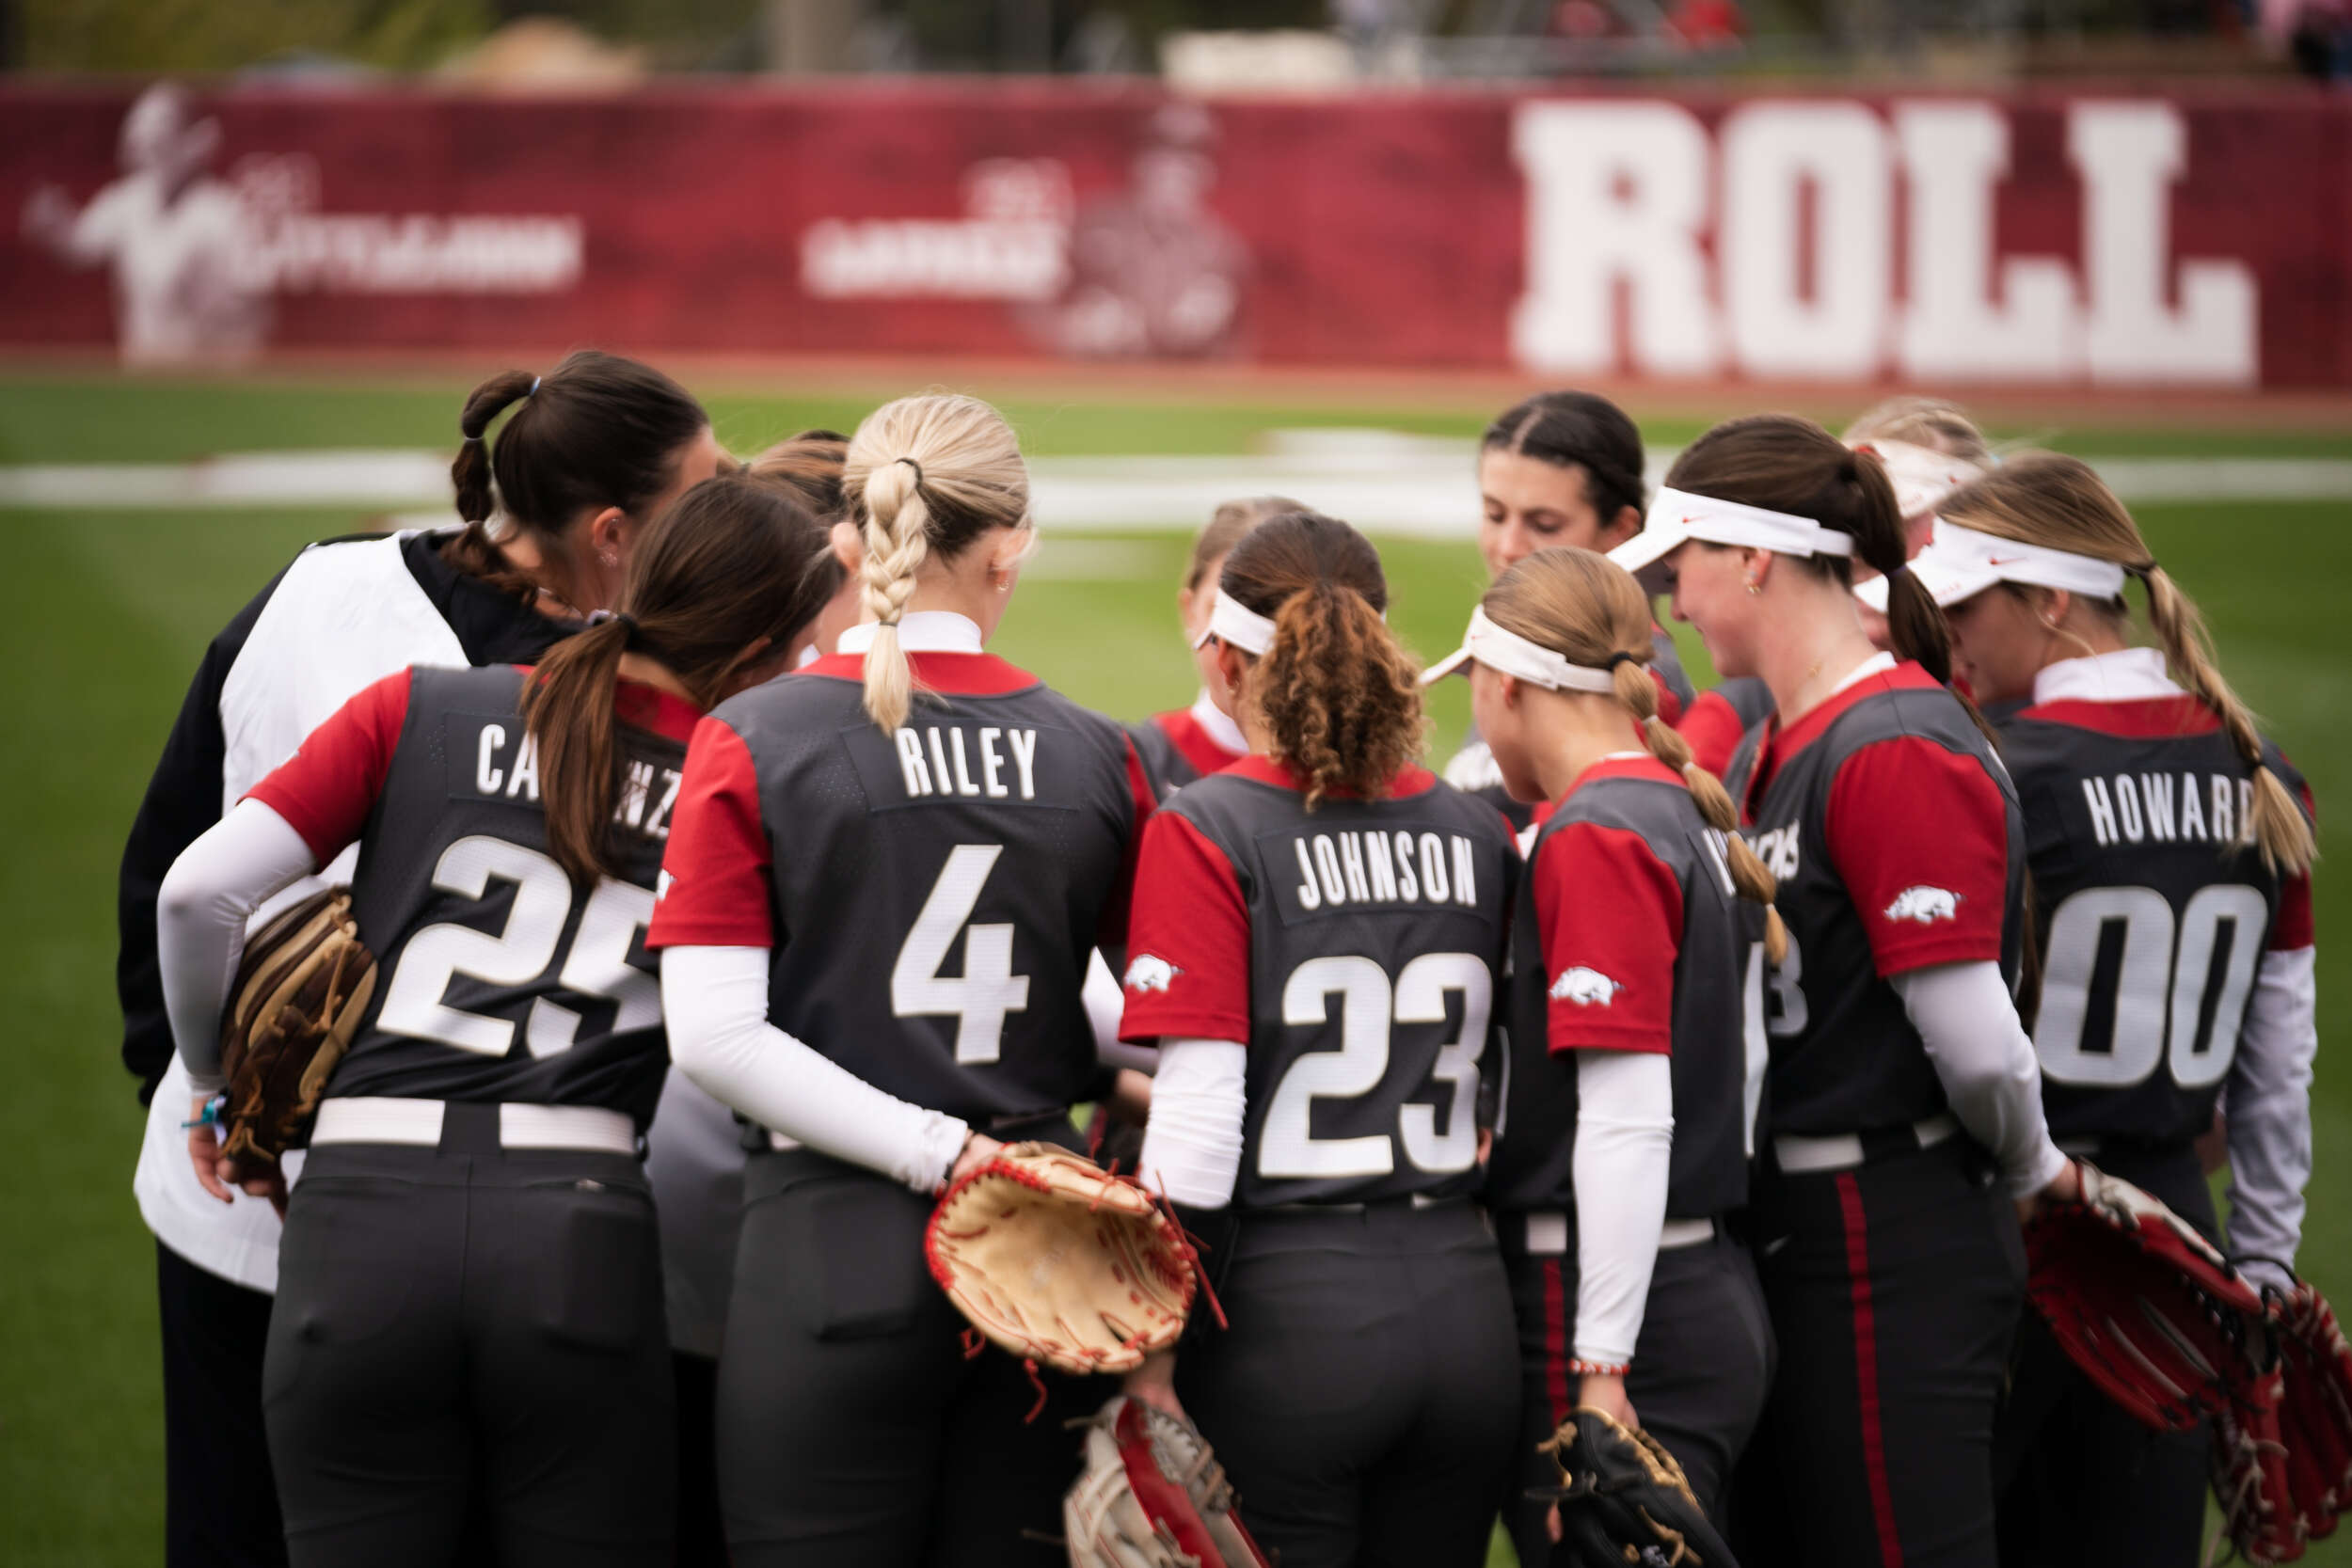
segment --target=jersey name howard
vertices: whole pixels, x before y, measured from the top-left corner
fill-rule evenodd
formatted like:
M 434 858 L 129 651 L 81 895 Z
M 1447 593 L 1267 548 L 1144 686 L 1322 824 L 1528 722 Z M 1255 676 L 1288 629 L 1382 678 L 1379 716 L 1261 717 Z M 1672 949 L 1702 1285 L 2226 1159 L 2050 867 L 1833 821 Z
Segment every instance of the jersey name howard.
M 1479 909 L 1477 857 L 1472 840 L 1465 834 L 1406 828 L 1279 832 L 1259 841 L 1286 921 L 1312 914 L 1385 907 L 1427 905 Z
M 2081 784 L 2093 836 L 2100 847 L 2148 842 L 2206 842 L 2223 846 L 2241 842 L 2242 827 L 2250 816 L 2252 780 L 2221 774 L 2161 771 L 2083 777 Z
M 450 763 L 450 799 L 501 801 L 535 806 L 541 800 L 535 742 L 516 716 L 444 715 L 445 753 Z M 651 838 L 665 839 L 682 780 L 679 769 L 632 756 L 625 759 L 621 788 L 615 801 L 613 822 Z
M 1071 807 L 1077 803 L 1078 777 L 1088 768 L 1072 749 L 1075 736 L 1046 726 L 993 724 L 961 717 L 906 723 L 886 736 L 868 723 L 844 729 L 839 733 L 873 811 L 961 801 L 993 805 Z

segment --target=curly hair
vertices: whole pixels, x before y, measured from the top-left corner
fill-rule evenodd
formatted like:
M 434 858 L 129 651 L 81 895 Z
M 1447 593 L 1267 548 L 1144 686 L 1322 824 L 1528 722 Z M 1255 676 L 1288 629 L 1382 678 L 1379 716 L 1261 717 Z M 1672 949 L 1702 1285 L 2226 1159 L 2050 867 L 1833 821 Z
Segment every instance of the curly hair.
M 1381 797 L 1422 750 L 1425 726 L 1417 669 L 1383 619 L 1389 597 L 1377 551 L 1348 524 L 1311 512 L 1298 510 L 1269 517 L 1234 546 L 1219 578 L 1222 591 L 1247 608 L 1275 621 L 1275 640 L 1246 680 L 1244 695 L 1270 731 L 1273 755 L 1301 775 L 1310 811 L 1327 795 L 1343 792 L 1365 798 Z

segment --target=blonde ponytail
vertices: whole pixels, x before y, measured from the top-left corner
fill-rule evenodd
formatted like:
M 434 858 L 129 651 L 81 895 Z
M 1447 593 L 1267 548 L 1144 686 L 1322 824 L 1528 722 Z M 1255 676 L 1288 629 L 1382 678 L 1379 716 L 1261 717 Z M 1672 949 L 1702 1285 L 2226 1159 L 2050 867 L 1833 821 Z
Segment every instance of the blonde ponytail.
M 879 624 L 865 656 L 863 671 L 865 709 L 882 729 L 892 732 L 904 722 L 912 703 L 913 672 L 899 638 L 899 623 L 915 585 L 916 575 L 929 552 L 928 514 L 910 463 L 892 462 L 873 470 L 866 479 L 862 497 L 864 522 L 863 607 Z
M 2246 829 L 2267 868 L 2277 875 L 2298 876 L 2307 873 L 2317 852 L 2310 823 L 2279 775 L 2267 765 L 2253 717 L 2220 673 L 2201 611 L 2159 566 L 2151 564 L 2141 573 L 2148 595 L 2149 620 L 2178 679 L 2216 713 L 2234 746 L 2252 769 L 2252 807 Z
M 1664 721 L 1658 710 L 1657 684 L 1647 665 L 1654 653 L 1645 637 L 1640 650 L 1625 649 L 1613 656 L 1614 698 L 1633 713 L 1647 750 L 1656 760 L 1679 775 L 1703 820 L 1724 838 L 1726 866 L 1738 894 L 1765 907 L 1765 953 L 1775 967 L 1785 960 L 1788 949 L 1787 928 L 1775 906 L 1777 882 L 1738 831 L 1737 811 L 1725 788 L 1715 775 L 1697 764 L 1687 739 Z
M 2289 876 L 2306 873 L 2317 854 L 2311 824 L 2279 775 L 2267 764 L 2254 717 L 2221 674 L 2203 618 L 2189 596 L 2157 564 L 2130 513 L 2087 463 L 2064 454 L 2035 452 L 2013 455 L 1999 468 L 1945 499 L 1938 515 L 1977 531 L 2111 562 L 2141 579 L 2147 593 L 2149 624 L 2177 680 L 2214 712 L 2253 776 L 2247 835 L 2273 873 Z M 2085 599 L 2079 601 L 2098 607 L 2122 625 L 2123 601 Z
M 1028 528 L 1028 478 L 1013 434 L 999 414 L 984 402 L 958 395 L 933 394 L 896 400 L 867 416 L 849 443 L 841 475 L 864 537 L 863 605 L 878 626 L 864 658 L 864 705 L 870 718 L 884 731 L 897 730 L 911 710 L 916 681 L 898 629 L 923 566 L 932 558 L 950 563 L 993 528 Z

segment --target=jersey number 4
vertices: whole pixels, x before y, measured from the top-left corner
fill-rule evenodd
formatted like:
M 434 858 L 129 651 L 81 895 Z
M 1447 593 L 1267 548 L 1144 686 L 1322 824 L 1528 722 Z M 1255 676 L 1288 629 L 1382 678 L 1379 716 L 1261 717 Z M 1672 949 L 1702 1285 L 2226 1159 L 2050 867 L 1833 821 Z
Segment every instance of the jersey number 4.
M 1026 1010 L 1030 977 L 1011 974 L 1012 924 L 969 924 L 983 887 L 1003 850 L 1002 845 L 963 845 L 955 847 L 900 949 L 890 976 L 892 1010 L 896 1017 L 948 1016 L 958 1020 L 954 1060 L 964 1065 L 993 1063 L 999 1058 L 1006 1016 Z M 963 971 L 960 977 L 942 974 L 960 931 L 965 935 Z
M 1341 998 L 1341 1048 L 1301 1055 L 1285 1072 L 1270 1098 L 1261 1137 L 1259 1170 L 1267 1179 L 1386 1176 L 1394 1168 L 1393 1138 L 1385 1132 L 1341 1138 L 1316 1138 L 1310 1132 L 1313 1100 L 1363 1097 L 1380 1085 L 1390 1067 L 1391 1024 L 1444 1024 L 1449 991 L 1463 997 L 1460 1032 L 1440 1047 L 1430 1076 L 1452 1087 L 1452 1103 L 1442 1131 L 1434 1105 L 1408 1102 L 1400 1109 L 1398 1132 L 1412 1165 L 1430 1174 L 1469 1170 L 1477 1154 L 1475 1106 L 1481 1075 L 1477 1058 L 1486 1039 L 1493 980 L 1486 963 L 1470 953 L 1430 953 L 1407 962 L 1392 988 L 1384 968 L 1369 958 L 1351 956 L 1312 958 L 1294 971 L 1283 991 L 1283 1022 L 1292 1026 L 1327 1026 L 1331 996 Z
M 2245 884 L 2211 884 L 2191 895 L 2176 920 L 2170 902 L 2155 889 L 2134 886 L 2088 887 L 2064 899 L 2051 917 L 2035 1043 L 2045 1074 L 2057 1084 L 2122 1088 L 2145 1082 L 2168 1060 L 2174 1082 L 2185 1089 L 2219 1083 L 2231 1067 L 2271 911 L 2262 892 Z M 2109 970 L 2111 1034 L 2106 1050 L 2089 1050 L 2085 1037 L 2109 927 L 2121 926 L 2120 950 Z M 2227 957 L 2214 990 L 2223 924 L 2230 926 Z
M 651 890 L 606 878 L 590 892 L 567 953 L 558 954 L 576 895 L 568 874 L 546 854 L 490 836 L 469 836 L 449 846 L 435 867 L 432 885 L 443 892 L 476 900 L 485 897 L 493 877 L 513 883 L 516 892 L 503 928 L 495 935 L 460 924 L 436 924 L 415 933 L 401 951 L 376 1022 L 380 1029 L 501 1058 L 510 1053 L 516 1030 L 512 1021 L 453 1007 L 444 999 L 453 976 L 461 974 L 496 987 L 525 987 L 540 980 L 561 958 L 557 983 L 567 991 L 617 1004 L 612 1033 L 648 1029 L 660 1020 L 658 978 L 627 961 L 640 931 L 652 917 L 655 900 Z M 534 1058 L 570 1050 L 581 1021 L 580 1012 L 542 995 L 535 998 L 523 1027 L 524 1041 Z

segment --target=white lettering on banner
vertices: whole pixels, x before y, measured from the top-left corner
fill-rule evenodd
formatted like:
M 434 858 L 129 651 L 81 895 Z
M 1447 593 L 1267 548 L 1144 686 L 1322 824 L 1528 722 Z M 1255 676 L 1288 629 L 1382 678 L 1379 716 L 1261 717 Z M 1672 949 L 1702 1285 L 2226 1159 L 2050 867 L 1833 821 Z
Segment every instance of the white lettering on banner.
M 2064 261 L 2047 257 L 2014 257 L 1999 261 L 1997 299 L 1993 285 L 1994 190 L 2010 166 L 2010 132 L 2006 116 L 1989 103 L 1941 102 L 1897 104 L 1892 119 L 1908 188 L 1907 296 L 1896 354 L 1899 370 L 1917 378 L 2043 380 L 2062 378 L 2084 360 L 2073 275 Z
M 1749 373 L 1802 378 L 1855 379 L 1869 376 L 1883 357 L 1889 293 L 1889 177 L 1886 137 L 1875 113 L 1861 103 L 1827 102 L 1746 105 L 1730 115 L 1721 133 L 1724 185 L 1723 253 L 1733 261 L 1722 276 L 1733 356 Z M 1809 186 L 1813 195 L 1810 288 L 1798 276 L 1805 207 L 1800 192 Z
M 1069 280 L 1073 200 L 1067 170 L 1058 160 L 990 159 L 974 166 L 964 178 L 964 218 L 824 219 L 811 225 L 801 237 L 802 287 L 818 298 L 926 296 L 1048 301 L 1059 296 Z
M 2251 268 L 2240 260 L 2173 257 L 2169 194 L 2187 172 L 2186 120 L 2166 102 L 2086 102 L 2067 107 L 2067 152 L 2080 185 L 2080 269 L 2055 256 L 1998 256 L 1994 200 L 2010 164 L 2010 120 L 1999 103 L 1942 101 L 1894 103 L 1886 118 L 1856 102 L 1759 102 L 1736 108 L 1721 126 L 1721 216 L 1708 210 L 1717 162 L 1705 127 L 1675 103 L 1529 103 L 1515 109 L 1513 153 L 1527 182 L 1526 290 L 1513 309 L 1512 352 L 1530 369 L 1563 373 L 1746 374 L 1851 381 L 1892 371 L 1925 380 L 2253 385 L 2258 374 L 2257 289 Z M 1907 267 L 1899 303 L 1892 272 L 1899 234 L 1894 180 L 1899 168 L 1908 195 L 1899 220 Z
M 2089 304 L 2088 359 L 2093 381 L 2251 383 L 2256 376 L 2256 290 L 2249 268 L 2235 261 L 2183 261 L 2178 267 L 2178 308 L 2166 306 L 2170 246 L 2169 190 L 2186 169 L 2185 128 L 2176 108 L 2155 102 L 2075 104 L 2069 115 L 2068 152 L 2084 184 L 2084 268 Z
M 1708 218 L 1709 160 L 1708 134 L 1690 110 L 1664 101 L 1623 103 L 1534 103 L 1517 109 L 1513 133 L 1514 155 L 1527 182 L 1527 289 L 1514 309 L 1510 337 L 1516 357 L 1532 367 L 1575 373 L 1617 370 L 1617 305 L 1620 288 L 1628 298 L 1630 363 L 1642 372 L 1693 377 L 1714 372 L 1721 359 L 1708 276 L 1698 240 Z
M 584 270 L 585 230 L 576 215 L 328 214 L 317 212 L 321 182 L 316 162 L 308 154 L 254 154 L 240 161 L 233 180 L 249 219 L 251 245 L 242 262 L 250 287 L 281 292 L 520 293 L 561 292 L 577 284 Z

